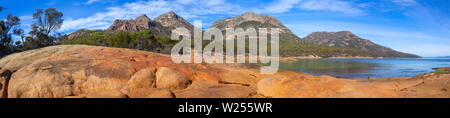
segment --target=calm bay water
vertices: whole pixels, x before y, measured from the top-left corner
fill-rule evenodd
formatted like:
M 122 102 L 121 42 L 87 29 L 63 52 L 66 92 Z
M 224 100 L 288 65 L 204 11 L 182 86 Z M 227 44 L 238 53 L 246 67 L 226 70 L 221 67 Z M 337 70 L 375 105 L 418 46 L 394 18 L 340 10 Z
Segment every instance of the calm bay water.
M 444 67 L 450 67 L 450 58 L 425 58 L 421 59 L 300 59 L 296 61 L 280 61 L 280 68 L 302 72 L 314 75 L 328 75 L 340 78 L 369 78 L 367 77 L 376 78 L 403 77 L 413 77 L 419 74 L 424 73 L 432 72 L 434 70 L 431 68 Z

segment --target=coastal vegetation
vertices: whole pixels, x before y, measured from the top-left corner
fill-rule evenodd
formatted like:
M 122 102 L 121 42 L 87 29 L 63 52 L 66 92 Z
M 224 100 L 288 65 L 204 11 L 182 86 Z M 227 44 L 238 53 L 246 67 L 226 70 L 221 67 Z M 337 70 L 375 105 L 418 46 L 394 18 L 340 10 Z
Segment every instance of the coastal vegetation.
M 151 32 L 149 30 L 145 30 L 137 32 L 115 31 L 97 31 L 81 30 L 82 34 L 72 37 L 67 37 L 69 36 L 61 37 L 57 42 L 58 44 L 71 45 L 85 45 L 104 46 L 109 47 L 126 48 L 143 50 L 155 52 L 165 53 L 169 53 L 171 48 L 179 41 L 173 40 L 165 36 L 156 36 Z
M 441 68 L 433 68 L 434 71 L 430 73 L 425 73 L 417 75 L 416 78 L 426 78 L 431 77 L 436 75 L 449 74 L 450 74 L 450 67 L 443 67 Z

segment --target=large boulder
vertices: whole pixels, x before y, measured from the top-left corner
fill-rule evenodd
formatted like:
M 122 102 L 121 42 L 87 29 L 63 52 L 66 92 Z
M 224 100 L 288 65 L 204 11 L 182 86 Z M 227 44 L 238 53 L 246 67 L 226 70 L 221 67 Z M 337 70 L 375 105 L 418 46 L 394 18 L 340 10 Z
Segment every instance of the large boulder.
M 130 89 L 128 96 L 131 98 L 175 98 L 175 96 L 171 91 L 167 89 L 153 88 L 136 88 L 134 89 Z
M 3 69 L 0 68 L 0 98 L 6 98 L 7 96 L 7 90 L 8 84 L 11 74 L 11 72 L 9 70 Z
M 160 69 L 159 67 L 156 73 L 156 87 L 159 88 L 166 88 L 174 90 L 179 89 L 183 89 L 189 86 L 191 82 L 187 77 L 180 73 L 170 68 L 166 67 L 161 67 Z

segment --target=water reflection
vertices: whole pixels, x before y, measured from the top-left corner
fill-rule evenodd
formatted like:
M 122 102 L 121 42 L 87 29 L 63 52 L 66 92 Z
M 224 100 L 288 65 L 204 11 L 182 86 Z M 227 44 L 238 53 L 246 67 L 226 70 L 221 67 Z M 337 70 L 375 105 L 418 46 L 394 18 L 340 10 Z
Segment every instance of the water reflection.
M 351 61 L 352 62 L 342 61 L 329 61 L 325 60 L 309 59 L 301 59 L 297 61 L 284 61 L 280 62 L 280 67 L 284 69 L 292 70 L 296 70 L 302 72 L 303 72 L 314 75 L 321 75 L 323 74 L 330 75 L 338 77 L 346 77 L 346 75 L 354 73 L 363 73 L 370 74 L 372 69 L 381 65 L 376 63 L 361 62 L 357 62 Z

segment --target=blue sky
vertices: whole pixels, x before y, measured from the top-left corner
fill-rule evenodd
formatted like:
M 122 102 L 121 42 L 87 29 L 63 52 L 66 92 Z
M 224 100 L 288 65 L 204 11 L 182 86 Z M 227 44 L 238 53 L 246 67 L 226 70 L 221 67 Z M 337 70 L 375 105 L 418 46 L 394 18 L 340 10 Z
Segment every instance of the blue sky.
M 1 0 L 0 5 L 8 8 L 0 13 L 0 19 L 4 19 L 8 12 L 21 17 L 22 21 L 22 26 L 27 32 L 32 22 L 32 14 L 38 8 L 56 8 L 64 13 L 64 23 L 59 32 L 68 33 L 75 31 L 82 28 L 93 29 L 105 29 L 112 24 L 114 19 L 130 19 L 146 13 L 152 19 L 159 15 L 172 10 L 192 23 L 195 20 L 203 20 L 203 24 L 204 28 L 208 28 L 215 20 L 235 16 L 251 10 L 256 13 L 273 15 L 300 37 L 304 37 L 312 32 L 319 31 L 338 31 L 345 30 L 350 31 L 363 38 L 368 39 L 376 43 L 401 51 L 416 54 L 427 57 L 438 56 L 446 56 L 450 55 L 450 9 L 450 0 L 262 0 L 233 1 L 219 0 L 70 0 Z

